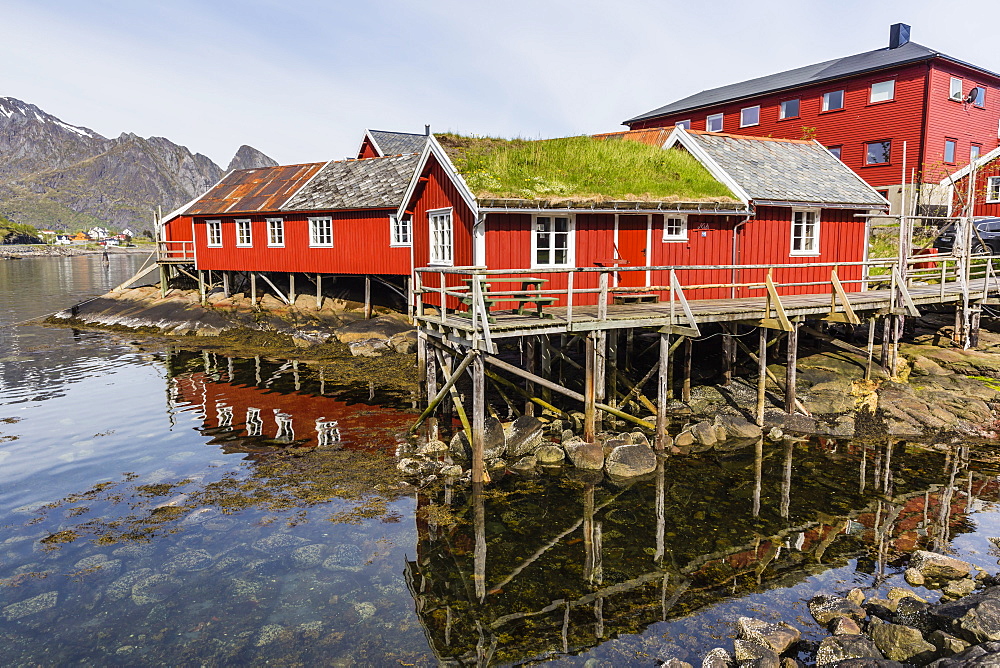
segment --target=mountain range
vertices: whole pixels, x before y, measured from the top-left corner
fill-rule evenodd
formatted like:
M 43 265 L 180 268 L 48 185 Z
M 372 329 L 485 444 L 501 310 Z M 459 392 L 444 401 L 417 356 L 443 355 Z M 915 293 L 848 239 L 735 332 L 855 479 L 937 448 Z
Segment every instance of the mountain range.
M 31 104 L 9 97 L 0 97 L 0 214 L 15 222 L 31 224 L 41 229 L 74 230 L 100 225 L 118 229 L 126 226 L 140 230 L 153 230 L 154 211 L 160 206 L 165 213 L 204 193 L 227 172 L 236 169 L 275 166 L 277 162 L 250 146 L 242 145 L 224 170 L 206 156 L 161 137 L 143 138 L 127 132 L 111 140 L 87 128 L 69 124 Z

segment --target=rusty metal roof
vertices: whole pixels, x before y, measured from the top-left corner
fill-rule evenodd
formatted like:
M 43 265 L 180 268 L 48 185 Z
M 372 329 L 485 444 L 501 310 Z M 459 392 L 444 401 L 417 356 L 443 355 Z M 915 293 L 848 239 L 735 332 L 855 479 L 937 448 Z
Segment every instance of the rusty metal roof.
M 614 140 L 624 140 L 635 141 L 653 146 L 662 147 L 666 142 L 673 128 L 657 128 L 622 131 L 592 135 L 595 139 Z
M 239 170 L 230 173 L 185 211 L 184 215 L 209 215 L 229 213 L 251 213 L 261 211 L 274 211 L 279 209 L 326 164 L 321 162 L 295 165 Z

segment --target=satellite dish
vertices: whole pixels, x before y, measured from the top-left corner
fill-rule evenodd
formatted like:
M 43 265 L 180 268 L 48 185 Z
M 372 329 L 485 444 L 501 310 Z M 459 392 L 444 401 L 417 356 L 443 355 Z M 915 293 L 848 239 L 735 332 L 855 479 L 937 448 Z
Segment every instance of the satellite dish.
M 970 104 L 974 103 L 978 97 L 978 88 L 972 88 L 967 95 L 964 100 L 965 103 Z

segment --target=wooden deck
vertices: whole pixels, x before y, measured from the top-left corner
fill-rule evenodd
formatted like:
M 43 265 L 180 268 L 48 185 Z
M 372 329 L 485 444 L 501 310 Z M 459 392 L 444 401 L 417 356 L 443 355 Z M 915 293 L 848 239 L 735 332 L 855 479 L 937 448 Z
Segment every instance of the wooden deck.
M 599 317 L 599 306 L 574 306 L 570 320 L 567 307 L 546 307 L 542 318 L 527 314 L 518 314 L 508 310 L 490 311 L 495 321 L 489 324 L 489 335 L 494 339 L 541 334 L 553 334 L 644 327 L 687 327 L 690 321 L 679 303 L 674 304 L 672 317 L 670 302 L 606 305 L 606 318 Z M 764 294 L 758 297 L 723 299 L 689 300 L 688 305 L 697 324 L 732 322 L 754 323 L 775 318 L 777 313 L 773 305 L 768 314 L 768 299 Z M 972 301 L 1000 294 L 1000 283 L 995 279 L 990 279 L 990 287 L 986 291 L 986 278 L 969 280 L 968 293 L 956 282 L 940 285 L 914 285 L 907 290 L 914 306 L 960 302 L 967 293 Z M 822 318 L 846 312 L 839 302 L 834 304 L 830 294 L 783 295 L 779 298 L 785 314 L 791 319 Z M 898 314 L 907 312 L 897 293 L 894 301 L 892 288 L 846 293 L 852 309 L 860 316 L 889 313 L 894 304 Z M 444 318 L 436 312 L 416 318 L 424 330 L 441 334 L 445 333 L 471 339 L 474 333 L 483 333 L 482 325 L 464 314 L 458 315 L 450 310 Z

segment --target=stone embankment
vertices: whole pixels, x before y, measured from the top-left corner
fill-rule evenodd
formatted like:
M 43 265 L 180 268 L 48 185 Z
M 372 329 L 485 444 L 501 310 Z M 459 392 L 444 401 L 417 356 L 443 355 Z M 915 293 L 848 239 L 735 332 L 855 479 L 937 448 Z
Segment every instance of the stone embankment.
M 44 257 L 51 256 L 60 257 L 93 254 L 102 254 L 106 252 L 109 254 L 135 253 L 155 253 L 155 248 L 150 245 L 146 246 L 95 248 L 82 245 L 23 244 L 12 244 L 8 245 L 0 245 L 0 260 L 8 260 L 32 257 Z
M 814 664 L 819 667 L 886 668 L 929 665 L 938 668 L 965 668 L 1000 665 L 1000 581 L 966 562 L 939 553 L 916 551 L 911 556 L 905 579 L 911 584 L 940 592 L 940 600 L 934 604 L 907 587 L 890 588 L 883 598 L 868 595 L 856 588 L 841 595 L 819 595 L 809 601 L 808 608 L 814 620 L 827 634 L 820 640 L 805 640 L 801 630 L 792 624 L 745 617 L 737 619 L 732 647 L 717 647 L 700 659 L 702 668 L 789 668 Z M 678 657 L 666 650 L 659 664 L 671 668 L 692 668 L 691 657 Z

